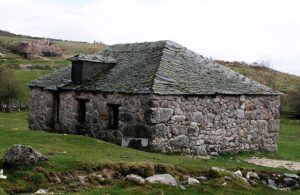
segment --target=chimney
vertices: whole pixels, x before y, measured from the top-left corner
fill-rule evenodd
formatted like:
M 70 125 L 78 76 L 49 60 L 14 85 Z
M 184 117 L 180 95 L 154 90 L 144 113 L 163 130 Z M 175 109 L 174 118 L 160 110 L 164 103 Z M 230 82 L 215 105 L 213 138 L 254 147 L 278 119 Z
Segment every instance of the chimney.
M 117 61 L 110 57 L 103 56 L 99 54 L 94 54 L 96 55 L 77 55 L 69 59 L 72 63 L 71 77 L 72 81 L 72 82 L 79 83 L 83 82 L 93 77 L 102 72 L 104 72 L 108 70 L 116 65 Z

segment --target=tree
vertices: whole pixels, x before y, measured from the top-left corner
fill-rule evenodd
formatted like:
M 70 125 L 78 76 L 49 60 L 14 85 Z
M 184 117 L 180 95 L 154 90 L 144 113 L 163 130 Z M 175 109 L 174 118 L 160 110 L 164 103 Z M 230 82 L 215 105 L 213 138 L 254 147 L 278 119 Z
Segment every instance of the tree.
M 5 102 L 6 106 L 6 111 L 9 111 L 10 109 L 10 101 L 14 99 L 19 99 L 22 94 L 22 92 L 21 83 L 17 80 L 13 70 L 10 69 L 3 66 L 1 66 L 0 69 L 0 100 L 1 102 Z

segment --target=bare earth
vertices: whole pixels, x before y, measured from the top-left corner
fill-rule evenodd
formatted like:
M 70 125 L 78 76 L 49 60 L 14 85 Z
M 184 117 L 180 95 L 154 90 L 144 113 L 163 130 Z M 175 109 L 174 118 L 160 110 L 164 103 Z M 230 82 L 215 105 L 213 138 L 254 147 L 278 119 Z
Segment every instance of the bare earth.
M 279 168 L 283 168 L 294 171 L 299 171 L 300 169 L 300 162 L 290 161 L 282 160 L 278 160 L 263 158 L 253 157 L 249 159 L 245 159 L 246 162 L 253 163 L 257 165 L 268 167 Z

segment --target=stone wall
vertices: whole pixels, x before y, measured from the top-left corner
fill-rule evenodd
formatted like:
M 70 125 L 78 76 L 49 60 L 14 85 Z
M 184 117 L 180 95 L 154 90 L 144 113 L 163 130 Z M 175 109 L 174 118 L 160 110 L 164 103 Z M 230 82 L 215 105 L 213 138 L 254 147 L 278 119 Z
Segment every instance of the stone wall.
M 82 134 L 102 139 L 120 145 L 123 138 L 147 138 L 149 142 L 148 149 L 154 151 L 175 152 L 187 155 L 216 155 L 220 153 L 255 150 L 262 150 L 276 151 L 279 132 L 279 112 L 280 100 L 279 96 L 192 96 L 188 97 L 182 96 L 134 95 L 117 93 L 90 93 L 84 92 L 80 93 L 70 92 L 60 92 L 60 101 L 59 122 L 56 126 L 57 131 L 63 133 Z M 43 129 L 47 130 L 51 129 L 51 122 L 55 116 L 54 108 L 50 107 L 54 105 L 53 95 L 46 91 L 35 89 L 31 91 L 30 99 L 29 118 L 30 128 L 35 129 Z M 119 128 L 115 130 L 109 128 L 109 104 L 115 104 L 119 105 Z M 87 100 L 86 107 L 86 120 L 84 124 L 78 122 L 78 99 L 83 99 Z
M 220 153 L 255 150 L 264 149 L 262 150 L 277 151 L 277 142 L 279 134 L 279 112 L 280 100 L 279 96 L 217 96 L 212 99 L 212 96 L 192 97 L 154 96 L 149 99 L 152 106 L 148 115 L 148 122 L 154 125 L 155 138 L 151 142 L 151 146 L 152 150 L 161 151 L 176 152 L 189 155 L 216 155 Z
M 59 119 L 60 117 L 59 131 L 66 133 L 83 134 L 103 139 L 120 145 L 123 137 L 146 137 L 151 129 L 146 123 L 144 115 L 148 105 L 148 95 L 133 95 L 110 93 L 96 93 L 98 94 L 84 93 L 77 94 L 74 92 L 64 92 L 60 94 L 60 110 Z M 109 129 L 108 122 L 109 124 L 109 104 L 114 104 L 119 105 L 119 128 L 116 130 Z M 76 99 L 87 99 L 86 108 L 86 120 L 84 124 L 80 124 L 78 121 L 78 101 Z
M 53 94 L 52 92 L 46 90 L 42 90 L 38 88 L 34 88 L 33 90 L 32 88 L 29 97 L 29 114 L 28 118 L 29 126 L 30 129 L 43 130 L 52 130 L 54 127 L 54 121 L 55 103 L 54 99 Z

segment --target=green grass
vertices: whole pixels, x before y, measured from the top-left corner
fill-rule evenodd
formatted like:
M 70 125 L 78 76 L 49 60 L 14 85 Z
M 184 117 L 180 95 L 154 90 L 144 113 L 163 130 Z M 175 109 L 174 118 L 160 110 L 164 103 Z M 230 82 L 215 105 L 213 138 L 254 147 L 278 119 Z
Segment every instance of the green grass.
M 231 182 L 233 183 L 227 182 L 227 186 L 222 186 L 222 183 L 224 183 L 224 180 L 217 180 L 213 179 L 208 182 L 203 183 L 187 188 L 187 190 L 181 190 L 181 189 L 168 186 L 158 185 L 159 184 L 153 185 L 149 185 L 147 184 L 143 186 L 131 185 L 128 183 L 121 183 L 114 185 L 110 187 L 104 187 L 83 192 L 76 194 L 81 195 L 89 195 L 110 194 L 131 195 L 140 194 L 144 194 L 155 195 L 159 194 L 172 195 L 192 194 L 196 195 L 198 194 L 213 195 L 254 195 L 258 194 L 271 195 L 297 194 L 299 194 L 298 190 L 289 193 L 271 190 L 259 185 L 257 187 L 245 188 L 241 186 L 237 183 Z
M 281 119 L 280 135 L 278 147 L 279 147 L 278 153 L 278 157 L 279 156 L 283 158 L 281 159 L 292 160 L 300 162 L 300 125 L 298 121 L 295 121 L 284 118 Z
M 281 123 L 281 134 L 279 142 L 279 150 L 277 154 L 259 153 L 254 153 L 230 154 L 210 159 L 200 159 L 176 155 L 156 153 L 149 153 L 128 148 L 121 147 L 92 138 L 76 135 L 66 135 L 51 133 L 40 131 L 32 131 L 27 129 L 27 112 L 20 112 L 18 113 L 0 113 L 0 157 L 4 154 L 5 150 L 14 144 L 22 144 L 31 146 L 49 157 L 50 161 L 42 166 L 50 171 L 61 172 L 90 167 L 96 167 L 102 164 L 120 164 L 131 166 L 145 165 L 150 163 L 159 164 L 172 168 L 177 168 L 189 172 L 201 172 L 206 171 L 213 166 L 218 166 L 233 170 L 240 168 L 251 170 L 262 170 L 280 172 L 286 172 L 288 170 L 268 168 L 258 166 L 244 162 L 242 158 L 254 155 L 266 155 L 273 158 L 284 159 L 299 161 L 300 157 L 299 151 L 300 147 L 300 131 L 300 125 L 284 118 Z M 116 182 L 112 185 L 86 192 L 83 194 L 97 194 L 107 192 L 111 194 L 139 194 L 148 190 L 150 194 L 155 194 L 161 190 L 166 194 L 182 194 L 181 190 L 163 186 L 155 186 L 149 185 L 141 187 Z M 39 184 L 39 180 L 43 181 L 40 175 L 32 175 L 30 167 L 17 170 L 8 170 L 7 174 L 12 178 L 6 183 L 0 183 L 0 187 L 14 186 L 23 189 L 36 189 L 32 186 L 40 187 L 44 185 L 43 183 Z M 231 188 L 227 187 L 214 186 L 214 182 L 196 186 L 184 192 L 191 194 L 203 193 L 218 194 L 255 194 L 259 193 L 270 194 L 274 192 L 264 187 L 251 188 L 249 192 L 244 192 L 243 187 L 236 186 Z M 29 184 L 24 182 L 17 176 L 20 175 L 30 175 L 38 182 Z M 274 194 L 281 194 L 278 191 Z M 0 162 L 0 168 L 2 168 L 1 161 Z
M 0 149 L 0 154 L 3 154 L 4 151 L 12 145 L 17 143 L 21 144 L 30 145 L 46 154 L 51 154 L 51 161 L 55 162 L 55 167 L 62 170 L 66 169 L 75 168 L 79 164 L 85 163 L 89 164 L 126 162 L 131 163 L 159 163 L 172 165 L 192 171 L 196 169 L 207 170 L 212 166 L 220 166 L 231 169 L 238 167 L 250 168 L 259 168 L 255 166 L 236 159 L 238 155 L 224 155 L 226 156 L 210 159 L 200 159 L 175 155 L 155 153 L 148 153 L 128 148 L 124 148 L 97 139 L 76 135 L 65 135 L 45 132 L 43 131 L 32 131 L 27 129 L 27 112 L 22 112 L 18 113 L 0 113 L 0 132 L 1 130 L 0 138 L 1 142 Z M 284 142 L 291 141 L 291 145 L 295 146 L 294 149 L 298 149 L 300 137 L 296 137 L 293 141 L 287 136 L 281 136 L 280 145 L 279 143 L 280 149 L 278 153 L 275 157 L 282 158 L 287 158 L 291 160 L 300 160 L 300 155 L 294 155 L 290 148 L 285 148 Z M 300 126 L 283 123 L 282 125 L 284 130 L 295 132 L 299 131 Z M 60 164 L 62 160 L 66 162 L 70 161 L 71 167 L 68 165 Z M 240 156 L 246 156 L 249 154 L 245 153 Z M 285 128 L 285 124 L 289 126 L 289 128 Z M 62 153 L 67 150 L 67 154 Z M 231 159 L 232 156 L 236 158 Z M 283 138 L 288 140 L 282 140 Z
M 29 89 L 27 85 L 33 80 L 38 78 L 53 71 L 54 70 L 38 70 L 34 69 L 36 70 L 15 70 L 15 73 L 17 78 L 22 84 L 22 88 L 23 94 L 21 98 L 22 102 L 27 103 L 28 101 L 29 93 Z

